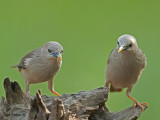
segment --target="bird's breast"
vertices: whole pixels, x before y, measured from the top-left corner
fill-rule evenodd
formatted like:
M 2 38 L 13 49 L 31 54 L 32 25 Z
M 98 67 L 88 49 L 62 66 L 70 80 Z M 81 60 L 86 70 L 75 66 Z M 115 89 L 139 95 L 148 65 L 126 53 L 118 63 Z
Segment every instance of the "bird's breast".
M 22 74 L 26 74 L 24 75 L 28 77 L 26 78 L 28 82 L 29 81 L 31 83 L 38 83 L 47 81 L 51 79 L 53 79 L 54 75 L 58 72 L 61 65 L 61 63 L 57 63 L 57 61 L 55 60 L 51 61 L 37 60 L 39 61 L 34 60 L 36 61 L 31 61 L 28 66 L 24 73 Z
M 110 62 L 107 66 L 106 76 L 107 80 L 111 81 L 112 85 L 115 87 L 120 88 L 124 88 L 134 84 L 138 79 L 140 74 L 141 74 L 141 69 L 138 64 L 136 58 L 137 60 L 136 56 L 132 55 L 133 56 L 125 56 L 118 54 L 116 54 L 118 55 L 113 58 L 115 59 L 110 60 Z

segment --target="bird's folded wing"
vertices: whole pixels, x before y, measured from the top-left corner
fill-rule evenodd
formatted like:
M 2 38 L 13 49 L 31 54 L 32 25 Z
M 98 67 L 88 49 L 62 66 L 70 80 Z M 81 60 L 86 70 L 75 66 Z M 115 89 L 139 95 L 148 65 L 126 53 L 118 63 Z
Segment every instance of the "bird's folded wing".
M 111 59 L 110 59 L 113 52 L 116 48 L 114 48 L 110 53 L 109 58 L 108 56 L 107 64 L 109 64 L 109 63 Z
M 25 63 L 26 60 L 32 58 L 33 58 L 33 57 L 35 54 L 36 53 L 40 50 L 38 49 L 35 50 L 29 53 L 22 58 L 20 62 L 17 66 L 19 68 L 21 68 L 26 69 L 27 67 Z

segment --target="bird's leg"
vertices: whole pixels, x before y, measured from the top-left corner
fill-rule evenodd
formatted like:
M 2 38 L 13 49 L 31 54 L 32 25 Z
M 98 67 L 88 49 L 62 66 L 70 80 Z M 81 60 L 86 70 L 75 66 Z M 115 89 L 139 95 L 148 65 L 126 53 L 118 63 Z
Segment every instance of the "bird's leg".
M 107 80 L 105 84 L 105 87 L 109 87 L 109 83 L 111 83 Z
M 26 89 L 26 94 L 29 95 L 30 95 L 30 91 L 29 86 L 30 85 L 28 81 L 26 79 L 25 83 Z
M 139 106 L 142 110 L 143 113 L 144 109 L 143 105 L 144 105 L 148 106 L 148 103 L 139 103 L 139 101 L 135 99 L 130 95 L 132 87 L 130 88 L 128 88 L 126 93 L 129 99 L 132 99 L 130 100 L 134 101 L 134 103 L 133 107 Z
M 52 89 L 53 84 L 53 80 L 49 80 L 48 83 L 48 89 L 54 94 L 58 96 L 62 96 L 61 95 L 54 91 L 53 87 Z

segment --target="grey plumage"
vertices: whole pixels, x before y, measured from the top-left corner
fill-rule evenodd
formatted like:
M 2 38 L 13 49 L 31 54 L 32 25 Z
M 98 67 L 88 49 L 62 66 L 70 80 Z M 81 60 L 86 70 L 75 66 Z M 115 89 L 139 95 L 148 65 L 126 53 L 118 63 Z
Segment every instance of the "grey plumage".
M 111 92 L 116 91 L 120 91 L 124 88 L 127 88 L 127 96 L 134 101 L 136 105 L 142 106 L 139 102 L 130 96 L 130 92 L 131 92 L 133 86 L 139 78 L 142 72 L 146 65 L 146 59 L 145 54 L 141 51 L 143 50 L 139 49 L 135 38 L 132 36 L 127 34 L 118 38 L 117 46 L 111 53 L 108 59 L 106 73 L 106 82 L 105 86 L 108 87 L 110 83 L 111 85 L 110 90 Z
M 38 83 L 48 81 L 48 87 L 50 91 L 54 92 L 54 90 L 52 87 L 52 83 L 54 75 L 58 72 L 60 67 L 61 67 L 62 62 L 61 58 L 63 50 L 63 47 L 57 42 L 52 42 L 52 41 L 47 43 L 41 47 L 29 53 L 22 58 L 20 62 L 17 66 L 23 77 L 26 83 L 26 92 L 29 92 L 29 85 L 34 83 Z M 53 55 L 55 52 L 57 55 L 58 56 Z

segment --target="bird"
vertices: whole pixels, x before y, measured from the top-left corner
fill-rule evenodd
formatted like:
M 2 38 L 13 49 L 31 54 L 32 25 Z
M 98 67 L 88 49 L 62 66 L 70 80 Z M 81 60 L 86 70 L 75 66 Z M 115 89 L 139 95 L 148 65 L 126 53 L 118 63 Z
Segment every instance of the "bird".
M 57 42 L 53 41 L 49 41 L 51 42 L 48 42 L 39 48 L 36 49 L 30 52 L 24 56 L 21 60 L 18 65 L 13 66 L 14 68 L 18 68 L 18 69 L 20 72 L 25 81 L 26 91 L 26 93 L 30 95 L 30 91 L 29 87 L 31 83 L 32 84 L 44 82 L 48 81 L 48 89 L 54 94 L 58 96 L 60 96 L 54 89 L 53 81 L 54 77 L 61 67 L 62 63 L 62 58 L 63 48 L 61 44 Z
M 144 107 L 143 106 L 144 104 L 148 106 L 148 103 L 138 103 L 140 102 L 131 96 L 131 91 L 134 85 L 140 77 L 142 72 L 146 66 L 147 63 L 145 54 L 144 53 L 139 47 L 138 49 L 138 45 L 135 38 L 131 35 L 127 34 L 124 34 L 118 38 L 117 45 L 118 46 L 114 48 L 110 54 L 110 55 L 107 61 L 106 76 L 105 88 L 110 86 L 110 92 L 119 92 L 123 90 L 121 89 L 127 88 L 126 93 L 126 94 L 130 100 L 131 99 L 134 103 L 133 107 L 138 106 L 144 111 Z

